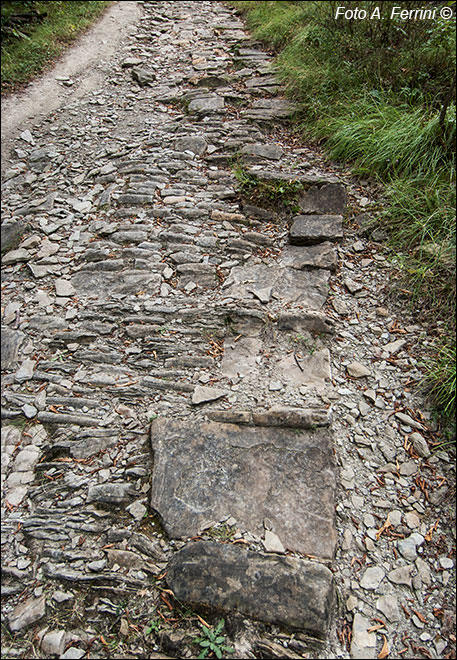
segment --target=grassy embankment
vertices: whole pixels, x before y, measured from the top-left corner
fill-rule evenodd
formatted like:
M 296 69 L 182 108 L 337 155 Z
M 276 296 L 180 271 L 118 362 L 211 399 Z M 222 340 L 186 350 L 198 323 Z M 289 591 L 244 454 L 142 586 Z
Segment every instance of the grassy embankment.
M 455 408 L 455 146 L 456 122 L 455 99 L 455 19 L 415 20 L 390 19 L 393 4 L 411 9 L 425 6 L 418 2 L 344 2 L 346 8 L 366 9 L 369 16 L 377 6 L 386 18 L 358 21 L 335 17 L 339 2 L 327 1 L 312 2 L 229 2 L 243 13 L 255 38 L 276 51 L 278 71 L 288 93 L 301 107 L 297 121 L 305 137 L 322 141 L 330 158 L 351 163 L 354 172 L 374 177 L 384 185 L 385 193 L 373 220 L 389 230 L 389 246 L 396 265 L 406 277 L 404 287 L 411 291 L 410 300 L 428 322 L 429 336 L 434 338 L 434 352 L 427 360 L 427 384 L 441 419 L 454 420 Z
M 60 55 L 64 48 L 92 24 L 111 2 L 99 1 L 44 1 L 40 2 L 28 1 L 1 1 L 1 81 L 2 93 L 13 91 L 30 80 L 45 69 Z

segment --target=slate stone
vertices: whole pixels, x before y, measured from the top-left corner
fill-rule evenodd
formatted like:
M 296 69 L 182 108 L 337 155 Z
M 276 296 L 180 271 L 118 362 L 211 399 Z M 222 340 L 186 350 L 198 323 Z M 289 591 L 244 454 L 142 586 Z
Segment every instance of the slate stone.
M 17 605 L 9 616 L 8 621 L 11 632 L 15 632 L 29 627 L 45 616 L 46 612 L 46 606 L 45 597 L 43 596 L 39 598 L 29 598 L 24 602 Z
M 298 204 L 301 211 L 305 214 L 330 214 L 343 215 L 347 202 L 346 188 L 344 184 L 329 183 L 319 187 L 313 186 L 299 199 Z
M 17 362 L 21 345 L 22 345 L 25 339 L 25 334 L 19 330 L 15 330 L 2 326 L 1 329 L 1 369 L 6 370 L 11 368 Z
M 281 264 L 285 266 L 300 270 L 304 270 L 316 268 L 322 268 L 331 270 L 335 270 L 337 262 L 337 254 L 334 244 L 327 242 L 306 246 L 298 246 L 286 245 L 283 250 L 280 259 Z
M 33 256 L 26 250 L 22 248 L 10 251 L 3 255 L 2 262 L 3 266 L 11 265 L 17 263 L 23 263 L 29 261 Z
M 276 145 L 272 144 L 249 144 L 242 147 L 241 154 L 252 155 L 271 160 L 279 160 L 283 156 L 284 152 L 282 148 Z
M 207 402 L 217 400 L 221 398 L 227 394 L 225 390 L 197 385 L 194 390 L 192 397 L 192 404 L 196 405 Z
M 376 657 L 376 634 L 368 631 L 371 626 L 371 622 L 367 618 L 357 612 L 354 616 L 352 631 L 352 637 L 350 650 L 351 652 L 351 658 L 358 660 L 367 660 Z
M 209 94 L 209 95 L 196 98 L 190 102 L 188 108 L 189 112 L 193 113 L 204 114 L 209 114 L 223 109 L 225 104 L 224 99 L 220 96 L 216 94 Z
M 10 251 L 15 249 L 19 244 L 27 226 L 26 223 L 18 221 L 14 223 L 1 225 L 1 253 L 3 254 Z
M 151 505 L 160 515 L 167 533 L 173 538 L 187 538 L 195 535 L 203 522 L 209 519 L 219 519 L 229 514 L 237 520 L 240 527 L 260 536 L 264 533 L 263 520 L 268 517 L 272 522 L 274 530 L 286 548 L 322 557 L 332 558 L 336 541 L 334 525 L 334 502 L 335 480 L 332 452 L 331 433 L 325 428 L 300 431 L 275 427 L 247 427 L 194 420 L 179 421 L 163 417 L 154 420 L 151 426 L 151 441 L 154 454 L 154 468 L 152 478 Z
M 305 307 L 309 309 L 320 310 L 325 302 L 328 292 L 327 284 L 330 274 L 328 270 L 296 271 L 276 265 L 270 267 L 264 264 L 245 267 L 239 266 L 233 267 L 224 283 L 225 294 L 236 299 L 244 299 L 248 297 L 249 291 L 254 288 L 262 290 L 268 287 L 272 288 L 272 297 L 279 299 L 282 303 L 293 302 L 301 303 Z
M 104 298 L 108 297 L 113 294 L 134 294 L 140 291 L 145 291 L 150 294 L 158 294 L 162 280 L 160 274 L 141 271 L 105 272 L 98 272 L 82 270 L 73 275 L 71 281 L 78 294 L 83 293 Z
M 155 74 L 151 71 L 145 68 L 135 67 L 131 71 L 132 78 L 142 87 L 149 85 L 154 82 L 156 78 Z
M 187 545 L 175 554 L 169 563 L 167 575 L 168 584 L 180 601 L 200 604 L 227 611 L 234 610 L 251 617 L 269 623 L 275 623 L 302 630 L 320 638 L 325 637 L 334 600 L 333 574 L 323 565 L 293 557 L 286 557 L 253 552 L 234 545 L 199 541 Z
M 342 215 L 299 215 L 294 218 L 293 223 L 290 229 L 290 243 L 294 245 L 310 245 L 326 241 L 340 241 L 343 237 Z
M 205 152 L 207 148 L 207 144 L 206 140 L 202 137 L 196 136 L 189 136 L 187 137 L 181 137 L 176 139 L 174 145 L 175 150 L 180 151 L 190 151 L 197 155 L 201 155 Z

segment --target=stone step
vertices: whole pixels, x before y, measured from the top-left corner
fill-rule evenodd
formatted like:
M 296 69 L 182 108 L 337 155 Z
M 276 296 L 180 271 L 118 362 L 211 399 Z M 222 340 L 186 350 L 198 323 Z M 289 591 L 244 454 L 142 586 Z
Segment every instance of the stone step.
M 274 623 L 294 629 L 299 629 L 319 638 L 325 638 L 335 597 L 332 573 L 326 566 L 294 557 L 287 557 L 251 551 L 232 544 L 221 544 L 214 542 L 198 541 L 187 545 L 175 554 L 168 565 L 167 581 L 178 601 L 195 603 L 226 612 L 235 611 L 266 623 Z

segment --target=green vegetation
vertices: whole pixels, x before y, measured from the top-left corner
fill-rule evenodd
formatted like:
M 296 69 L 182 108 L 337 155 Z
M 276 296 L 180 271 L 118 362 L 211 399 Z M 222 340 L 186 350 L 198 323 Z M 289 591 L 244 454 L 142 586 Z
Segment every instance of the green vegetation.
M 94 20 L 111 3 L 106 1 L 74 1 L 1 1 L 1 36 L 2 40 L 1 55 L 1 67 L 2 93 L 12 91 L 20 85 L 28 82 L 36 75 L 42 71 L 59 56 L 63 49 L 83 31 L 92 24 Z
M 201 637 L 194 639 L 195 643 L 200 645 L 203 648 L 198 657 L 199 658 L 205 658 L 209 652 L 213 652 L 215 656 L 219 659 L 223 657 L 223 652 L 231 654 L 235 652 L 234 648 L 225 645 L 225 636 L 220 634 L 224 626 L 224 619 L 221 619 L 214 629 L 208 627 L 201 624 L 203 634 Z
M 232 170 L 240 185 L 240 191 L 252 204 L 267 205 L 279 211 L 284 211 L 299 212 L 298 199 L 304 192 L 304 185 L 298 181 L 274 180 L 263 180 L 252 174 L 248 171 L 242 163 L 242 159 L 237 159 L 232 166 Z
M 455 2 L 439 3 L 435 18 L 414 19 L 413 14 L 405 20 L 391 16 L 393 4 L 412 11 L 429 6 L 415 1 L 387 2 L 344 2 L 346 10 L 366 10 L 368 18 L 379 6 L 380 19 L 350 20 L 335 15 L 340 2 L 326 0 L 305 2 L 229 2 L 244 14 L 254 37 L 276 51 L 278 73 L 289 95 L 299 106 L 299 129 L 305 137 L 323 142 L 330 158 L 351 163 L 355 173 L 373 177 L 383 184 L 385 192 L 379 213 L 374 220 L 390 231 L 389 246 L 412 294 L 410 300 L 430 322 L 430 336 L 436 336 L 435 356 L 429 366 L 427 383 L 441 415 L 453 420 L 455 412 L 455 150 L 456 124 L 455 85 L 455 17 L 445 20 L 439 16 L 440 7 L 454 7 Z

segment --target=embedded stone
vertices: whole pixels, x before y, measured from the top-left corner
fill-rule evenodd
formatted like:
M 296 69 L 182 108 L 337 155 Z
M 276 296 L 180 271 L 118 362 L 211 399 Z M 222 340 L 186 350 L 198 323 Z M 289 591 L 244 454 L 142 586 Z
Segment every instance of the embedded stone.
M 304 214 L 332 214 L 343 215 L 347 202 L 346 188 L 344 184 L 334 183 L 329 183 L 319 187 L 314 186 L 307 190 L 298 202 L 300 209 Z
M 315 268 L 325 268 L 331 270 L 336 269 L 337 256 L 334 244 L 327 242 L 306 246 L 295 246 L 289 245 L 285 246 L 281 255 L 280 260 L 283 265 L 299 270 L 305 270 Z
M 196 603 L 230 612 L 237 611 L 247 616 L 269 623 L 274 623 L 305 631 L 320 638 L 325 637 L 334 600 L 333 574 L 323 565 L 293 557 L 287 557 L 253 552 L 234 545 L 202 541 L 188 544 L 174 555 L 168 566 L 167 580 L 177 599 L 183 602 Z
M 360 378 L 370 376 L 371 374 L 370 370 L 362 364 L 358 362 L 354 362 L 346 366 L 347 370 L 350 376 L 354 378 Z
M 151 428 L 151 441 L 154 454 L 154 468 L 152 476 L 151 505 L 161 516 L 166 532 L 173 538 L 187 538 L 196 535 L 202 523 L 209 519 L 220 519 L 229 511 L 241 527 L 260 537 L 263 533 L 263 519 L 269 518 L 277 535 L 287 549 L 329 558 L 333 556 L 336 540 L 334 524 L 334 504 L 335 482 L 331 433 L 325 428 L 304 429 L 273 427 L 253 427 L 194 420 L 179 421 L 162 417 L 153 421 Z
M 221 390 L 216 388 L 208 387 L 197 385 L 194 390 L 192 397 L 192 403 L 195 405 L 211 401 L 217 400 L 221 398 L 227 394 L 226 390 Z
M 1 329 L 1 369 L 3 370 L 10 369 L 17 362 L 20 350 L 21 347 L 25 339 L 25 334 L 19 330 L 15 330 L 2 326 Z
M 46 612 L 46 606 L 45 597 L 43 596 L 39 598 L 30 598 L 16 606 L 8 617 L 8 621 L 11 632 L 15 632 L 31 626 L 45 616 Z
M 207 114 L 223 109 L 225 104 L 224 102 L 224 98 L 215 94 L 209 94 L 209 95 L 196 98 L 190 102 L 188 108 L 189 112 L 194 113 L 203 114 Z
M 343 237 L 342 215 L 300 215 L 295 217 L 289 233 L 290 243 L 294 245 L 310 245 L 327 241 L 333 242 L 340 241 Z

